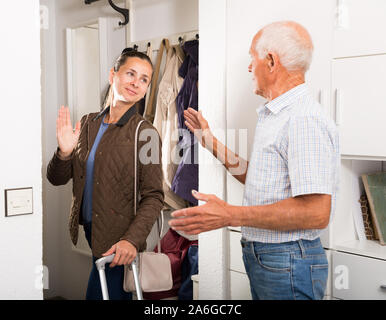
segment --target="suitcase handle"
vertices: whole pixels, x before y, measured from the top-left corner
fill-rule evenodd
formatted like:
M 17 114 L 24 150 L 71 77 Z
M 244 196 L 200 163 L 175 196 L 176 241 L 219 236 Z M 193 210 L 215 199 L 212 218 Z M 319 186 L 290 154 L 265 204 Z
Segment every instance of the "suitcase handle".
M 107 263 L 111 263 L 113 260 L 115 256 L 115 254 L 111 254 L 111 255 L 104 257 L 101 258 L 95 261 L 96 266 L 98 270 L 105 270 L 105 264 Z
M 99 259 L 95 261 L 96 266 L 99 273 L 101 285 L 103 299 L 105 300 L 109 300 L 109 298 L 106 278 L 105 273 L 105 267 L 106 263 L 110 263 L 114 260 L 115 254 L 111 254 L 113 255 L 106 256 Z M 139 277 L 138 273 L 137 262 L 138 257 L 136 257 L 132 263 L 131 264 L 131 265 L 133 272 L 134 279 L 136 290 L 138 300 L 143 300 L 142 290 L 141 289 L 139 281 Z

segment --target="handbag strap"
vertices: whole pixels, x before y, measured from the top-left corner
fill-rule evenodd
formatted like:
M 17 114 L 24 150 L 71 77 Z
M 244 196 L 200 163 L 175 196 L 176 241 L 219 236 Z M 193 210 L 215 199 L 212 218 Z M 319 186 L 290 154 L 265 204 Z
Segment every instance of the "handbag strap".
M 135 136 L 135 140 L 134 142 L 135 146 L 134 151 L 135 149 L 134 156 L 134 214 L 136 217 L 137 211 L 137 199 L 138 201 L 137 194 L 137 173 L 138 143 L 138 137 L 139 129 L 141 125 L 145 120 L 141 120 L 138 124 L 136 129 Z M 161 220 L 161 228 L 159 225 L 159 221 L 157 218 L 158 237 L 157 250 L 160 254 L 161 250 L 161 238 L 164 222 L 164 218 L 163 211 L 161 211 L 161 216 L 160 214 Z

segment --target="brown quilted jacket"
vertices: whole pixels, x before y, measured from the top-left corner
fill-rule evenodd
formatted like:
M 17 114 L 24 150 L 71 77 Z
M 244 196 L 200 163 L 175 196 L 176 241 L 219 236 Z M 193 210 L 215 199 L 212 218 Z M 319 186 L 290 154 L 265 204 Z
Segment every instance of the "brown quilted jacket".
M 124 239 L 130 241 L 140 252 L 146 249 L 146 239 L 163 206 L 164 195 L 162 185 L 163 178 L 161 164 L 161 141 L 157 131 L 148 120 L 143 122 L 140 128 L 139 137 L 144 129 L 149 129 L 152 134 L 144 142 L 139 139 L 138 148 L 140 154 L 142 145 L 145 151 L 152 147 L 150 152 L 156 152 L 155 157 L 158 161 L 143 164 L 138 157 L 137 175 L 138 193 L 140 197 L 140 201 L 137 206 L 137 215 L 134 216 L 133 200 L 134 196 L 134 138 L 137 125 L 143 118 L 136 112 L 135 108 L 130 108 L 115 125 L 110 125 L 102 137 L 95 154 L 92 211 L 92 250 L 94 257 L 99 257 L 118 241 Z M 72 177 L 73 183 L 73 196 L 69 221 L 69 226 L 72 243 L 77 244 L 79 224 L 83 224 L 82 219 L 82 199 L 85 182 L 87 157 L 92 147 L 104 115 L 110 110 L 108 108 L 100 113 L 92 113 L 85 116 L 81 119 L 81 130 L 78 143 L 69 160 L 62 160 L 56 151 L 47 168 L 47 178 L 54 185 L 65 185 Z

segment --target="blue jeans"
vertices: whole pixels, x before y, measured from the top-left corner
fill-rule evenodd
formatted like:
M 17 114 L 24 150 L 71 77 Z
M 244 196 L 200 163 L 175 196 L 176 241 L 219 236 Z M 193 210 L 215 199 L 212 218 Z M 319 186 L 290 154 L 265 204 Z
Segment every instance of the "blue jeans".
M 327 281 L 328 271 L 328 262 L 319 238 L 311 241 L 307 240 L 301 240 L 283 243 L 265 243 L 245 241 L 242 237 L 241 241 L 244 264 L 250 283 L 252 298 L 255 300 L 306 300 L 310 299 L 315 300 L 323 299 Z
M 116 266 L 112 268 L 109 267 L 110 264 L 106 264 L 105 269 L 106 280 L 108 288 L 109 298 L 111 300 L 132 300 L 132 294 L 128 293 L 123 290 L 124 270 L 124 266 Z M 91 272 L 89 278 L 87 290 L 86 295 L 86 300 L 103 300 L 102 294 L 99 273 L 96 267 L 95 262 L 97 258 L 93 256 L 93 264 Z M 91 223 L 84 225 L 85 235 L 91 249 Z

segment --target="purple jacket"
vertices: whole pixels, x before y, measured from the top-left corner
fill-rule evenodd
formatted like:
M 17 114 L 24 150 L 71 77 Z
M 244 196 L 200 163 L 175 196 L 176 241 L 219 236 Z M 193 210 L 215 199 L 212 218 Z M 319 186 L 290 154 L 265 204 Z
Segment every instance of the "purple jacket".
M 181 160 L 172 183 L 172 190 L 179 196 L 197 206 L 198 202 L 191 194 L 192 189 L 198 190 L 198 141 L 194 136 L 187 128 L 184 123 L 185 119 L 183 113 L 188 107 L 198 110 L 198 52 L 199 44 L 197 40 L 185 42 L 183 48 L 187 56 L 179 70 L 179 75 L 185 79 L 177 97 L 177 108 L 179 131 L 179 140 L 178 144 L 180 151 Z

